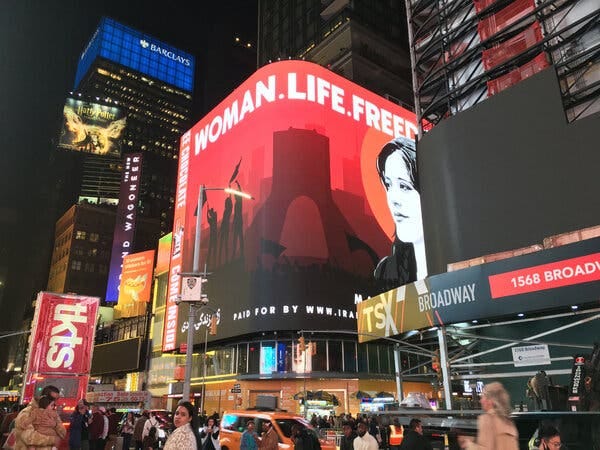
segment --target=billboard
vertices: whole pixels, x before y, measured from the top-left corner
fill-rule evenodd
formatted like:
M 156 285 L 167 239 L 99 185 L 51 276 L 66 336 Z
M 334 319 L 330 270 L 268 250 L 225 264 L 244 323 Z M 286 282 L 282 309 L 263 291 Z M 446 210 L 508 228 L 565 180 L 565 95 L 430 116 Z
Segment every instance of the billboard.
M 515 316 L 526 313 L 569 307 L 594 301 L 600 297 L 600 237 L 546 250 L 484 264 L 452 272 L 435 275 L 394 289 L 361 302 L 357 307 L 359 342 L 397 335 L 412 330 L 448 325 L 459 322 Z
M 323 329 L 356 329 L 356 300 L 426 276 L 426 270 L 414 145 L 415 115 L 318 65 L 301 61 L 284 61 L 261 68 L 181 138 L 168 300 L 162 349 L 173 350 L 185 339 L 188 324 L 176 305 L 181 272 L 190 272 L 193 268 L 196 221 L 200 221 L 200 267 L 210 271 L 204 290 L 220 319 L 216 339 L 264 330 Z M 252 194 L 253 201 L 224 191 L 226 187 Z M 199 186 L 206 186 L 206 196 L 198 209 Z M 209 314 L 201 314 L 195 329 L 209 321 Z
M 146 303 L 150 301 L 153 276 L 154 260 L 155 250 L 126 255 L 123 259 L 118 299 L 118 303 L 115 307 L 115 312 L 118 312 L 118 318 L 139 316 L 146 312 Z
M 95 60 L 101 58 L 108 60 L 192 93 L 195 67 L 195 56 L 159 40 L 150 35 L 124 25 L 110 18 L 103 17 L 99 26 L 84 50 L 81 54 L 75 77 L 74 90 L 78 89 L 80 83 L 87 73 Z
M 23 402 L 29 400 L 34 393 L 36 384 L 41 381 L 55 378 L 63 380 L 65 386 L 70 385 L 69 392 L 80 393 L 82 388 L 85 393 L 90 368 L 95 335 L 96 320 L 99 303 L 99 298 L 44 292 L 40 292 L 37 297 L 32 327 Z
M 121 279 L 121 272 L 123 265 L 123 258 L 129 254 L 132 248 L 136 225 L 137 207 L 140 189 L 142 170 L 142 153 L 134 153 L 132 154 L 127 154 L 124 159 L 117 212 L 109 270 L 107 285 L 106 302 L 117 302 L 119 295 L 119 290 Z
M 63 111 L 63 122 L 57 146 L 64 149 L 101 155 L 121 156 L 121 141 L 126 125 L 126 117 L 124 112 L 118 107 L 97 104 L 72 98 L 67 98 Z
M 158 244 L 157 258 L 155 270 L 155 274 L 159 275 L 168 271 L 171 251 L 173 233 L 171 232 L 160 238 Z

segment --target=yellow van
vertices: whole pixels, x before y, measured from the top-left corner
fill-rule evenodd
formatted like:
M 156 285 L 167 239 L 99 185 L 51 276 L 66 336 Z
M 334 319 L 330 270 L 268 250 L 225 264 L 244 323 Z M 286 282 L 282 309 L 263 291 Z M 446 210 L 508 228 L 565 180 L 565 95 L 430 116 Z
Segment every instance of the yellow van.
M 279 438 L 279 450 L 293 450 L 294 444 L 291 439 L 291 429 L 294 424 L 298 424 L 303 427 L 311 429 L 316 432 L 307 420 L 301 416 L 285 412 L 271 411 L 245 410 L 231 411 L 223 413 L 220 425 L 220 438 L 221 450 L 240 450 L 240 441 L 243 431 L 245 431 L 248 421 L 254 421 L 256 433 L 260 436 L 264 422 L 270 422 L 277 433 Z M 322 450 L 336 450 L 335 442 L 329 442 L 319 438 Z

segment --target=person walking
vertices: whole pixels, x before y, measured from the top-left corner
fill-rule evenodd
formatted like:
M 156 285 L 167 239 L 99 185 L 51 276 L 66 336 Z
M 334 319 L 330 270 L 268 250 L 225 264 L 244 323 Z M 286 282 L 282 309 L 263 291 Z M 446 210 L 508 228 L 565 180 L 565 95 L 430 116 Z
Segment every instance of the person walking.
M 35 430 L 32 421 L 32 413 L 39 408 L 36 398 L 32 400 L 29 405 L 19 412 L 14 421 L 15 425 L 14 429 L 16 438 L 15 443 L 14 450 L 25 450 L 29 447 L 36 446 L 53 446 L 56 439 L 52 436 L 45 435 Z M 60 392 L 57 387 L 50 385 L 43 388 L 40 397 L 49 397 L 56 401 L 60 396 Z M 54 418 L 46 418 L 41 421 L 43 426 L 57 428 L 62 427 L 62 423 Z
M 258 450 L 259 442 L 260 442 L 257 434 L 255 430 L 255 422 L 251 419 L 247 421 L 246 430 L 242 434 L 240 441 L 240 450 Z
M 260 450 L 278 450 L 278 441 L 279 441 L 277 433 L 273 428 L 270 421 L 265 421 L 262 426 L 263 428 L 262 438 L 259 446 Z
M 219 440 L 219 436 L 220 430 L 217 423 L 217 420 L 214 415 L 208 418 L 206 425 L 199 434 L 202 442 L 202 450 L 220 450 L 221 448 Z
M 135 450 L 142 450 L 143 446 L 143 432 L 145 425 L 145 423 L 148 419 L 148 411 L 143 411 L 140 417 L 139 416 L 135 422 L 132 439 L 134 440 L 135 446 Z
M 123 450 L 129 450 L 131 444 L 133 432 L 134 431 L 135 421 L 133 412 L 129 411 L 126 415 L 122 423 L 121 428 L 121 435 L 123 438 Z
M 423 428 L 421 420 L 414 418 L 409 422 L 409 429 L 405 432 L 403 440 L 399 448 L 401 450 L 433 450 L 431 444 L 423 435 Z
M 82 450 L 82 437 L 84 425 L 87 421 L 86 413 L 88 408 L 83 404 L 78 404 L 74 412 L 70 415 L 69 438 L 69 450 Z
M 510 396 L 501 383 L 494 382 L 484 386 L 481 399 L 481 404 L 485 414 L 480 415 L 477 420 L 477 437 L 475 441 L 471 436 L 458 436 L 458 442 L 461 449 L 474 450 L 484 449 L 487 450 L 518 450 L 518 432 L 515 425 L 510 418 L 511 407 Z
M 368 432 L 368 426 L 364 421 L 360 421 L 357 426 L 357 432 L 358 436 L 354 439 L 353 444 L 353 450 L 378 450 L 379 445 L 376 439 Z
M 357 435 L 353 428 L 351 424 L 347 422 L 343 424 L 342 428 L 343 432 L 340 442 L 340 450 L 353 450 L 353 442 Z

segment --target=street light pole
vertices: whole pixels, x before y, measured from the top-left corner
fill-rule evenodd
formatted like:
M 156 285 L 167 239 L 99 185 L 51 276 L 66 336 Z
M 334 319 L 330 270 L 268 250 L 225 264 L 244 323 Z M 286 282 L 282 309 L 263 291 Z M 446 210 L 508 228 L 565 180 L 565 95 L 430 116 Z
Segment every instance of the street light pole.
M 187 339 L 185 375 L 182 394 L 182 398 L 185 402 L 190 400 L 193 350 L 194 334 L 194 328 L 196 317 L 196 306 L 199 301 L 202 305 L 199 310 L 206 308 L 211 310 L 211 318 L 217 312 L 207 306 L 208 300 L 202 293 L 202 285 L 207 273 L 205 266 L 204 274 L 200 272 L 201 234 L 203 201 L 206 191 L 213 190 L 223 191 L 229 194 L 242 197 L 249 199 L 254 199 L 251 195 L 240 191 L 229 188 L 208 188 L 200 184 L 197 205 L 196 226 L 194 243 L 193 264 L 193 275 L 200 278 L 199 295 L 197 299 L 181 299 L 189 304 Z M 207 347 L 208 325 L 206 329 L 203 381 L 203 389 L 201 401 L 202 408 L 204 404 L 204 398 L 206 371 L 206 355 Z

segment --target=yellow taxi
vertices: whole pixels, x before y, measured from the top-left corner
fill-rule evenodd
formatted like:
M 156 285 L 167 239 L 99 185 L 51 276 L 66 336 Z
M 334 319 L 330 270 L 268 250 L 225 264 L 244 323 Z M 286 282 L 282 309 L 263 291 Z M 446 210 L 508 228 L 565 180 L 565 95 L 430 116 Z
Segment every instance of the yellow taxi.
M 291 439 L 291 432 L 293 424 L 297 424 L 314 431 L 318 434 L 306 419 L 301 416 L 285 412 L 273 411 L 245 410 L 224 412 L 220 425 L 220 438 L 221 450 L 240 450 L 240 441 L 243 431 L 245 431 L 248 421 L 254 421 L 256 433 L 260 436 L 264 422 L 270 422 L 279 437 L 279 450 L 293 450 L 294 444 Z M 319 438 L 322 450 L 336 450 L 335 442 L 330 442 Z

